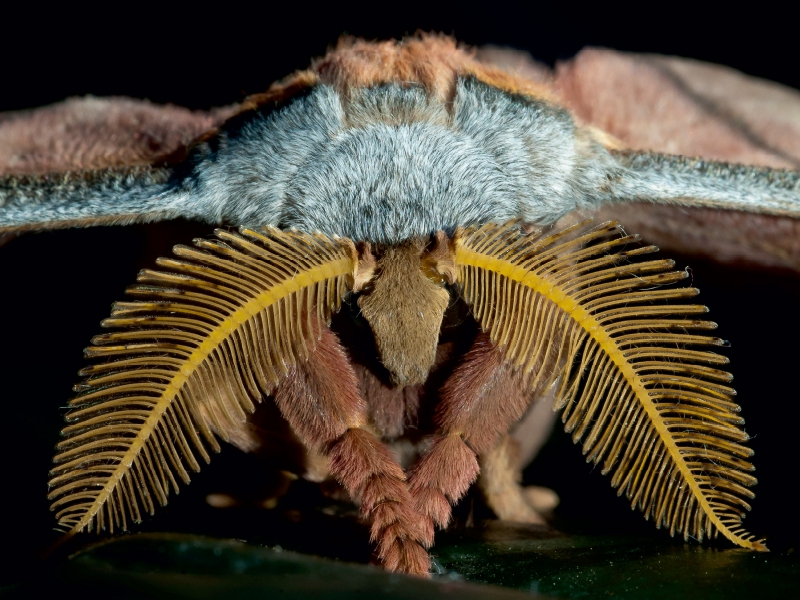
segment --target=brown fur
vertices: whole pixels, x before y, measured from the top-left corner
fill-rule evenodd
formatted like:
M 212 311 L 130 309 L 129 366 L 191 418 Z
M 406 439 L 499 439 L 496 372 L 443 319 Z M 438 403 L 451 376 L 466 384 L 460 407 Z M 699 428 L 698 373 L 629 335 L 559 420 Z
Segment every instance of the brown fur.
M 405 482 L 405 474 L 388 449 L 370 433 L 362 429 L 349 429 L 332 448 L 330 455 L 330 471 L 348 490 L 353 496 L 360 495 L 362 516 L 372 521 L 371 540 L 377 542 L 377 554 L 385 568 L 423 575 L 428 573 L 429 565 L 427 554 L 421 544 L 429 545 L 429 537 L 426 531 L 420 528 L 421 516 L 414 510 L 411 497 Z M 418 546 L 419 550 L 408 549 L 408 546 Z
M 417 509 L 440 527 L 446 526 L 450 518 L 450 503 L 457 502 L 477 478 L 480 469 L 475 454 L 491 450 L 500 436 L 506 433 L 511 424 L 522 416 L 528 404 L 525 382 L 504 360 L 502 350 L 492 344 L 487 333 L 479 333 L 470 350 L 443 386 L 437 411 L 437 421 L 445 437 L 438 438 L 414 468 L 409 483 Z M 522 494 L 512 478 L 511 482 L 517 493 Z
M 417 517 L 413 510 L 409 492 L 405 483 L 405 477 L 401 470 L 399 475 L 391 469 L 387 469 L 384 473 L 379 472 L 370 476 L 366 481 L 361 494 L 361 507 L 363 512 L 370 515 L 373 520 L 372 531 L 372 537 L 373 541 L 382 535 L 381 531 L 390 526 L 395 527 L 397 531 L 404 531 L 403 535 L 412 536 L 416 535 L 415 521 Z
M 346 354 L 335 334 L 323 327 L 315 349 L 308 361 L 292 368 L 285 381 L 280 384 L 275 394 L 276 403 L 283 415 L 303 442 L 311 448 L 329 449 L 329 471 L 347 490 L 354 499 L 360 495 L 362 515 L 372 522 L 372 539 L 378 543 L 377 554 L 387 568 L 425 575 L 429 568 L 427 555 L 421 545 L 430 543 L 428 532 L 420 528 L 421 516 L 414 510 L 411 497 L 405 482 L 405 473 L 389 449 L 371 433 L 360 426 L 365 425 L 367 407 L 359 391 L 358 380 Z
M 553 85 L 553 70 L 546 64 L 538 61 L 525 51 L 517 50 L 512 48 L 492 45 L 485 45 L 477 48 L 474 55 L 475 59 L 486 65 L 501 69 L 506 72 L 548 88 Z
M 486 452 L 493 446 L 501 435 L 506 433 L 509 427 L 523 415 L 530 401 L 530 396 L 526 393 L 523 379 L 505 362 L 502 350 L 490 342 L 489 333 L 482 332 L 478 336 L 463 361 L 446 382 L 441 391 L 441 401 L 437 409 L 437 421 L 444 432 L 449 433 L 459 432 L 477 453 Z
M 392 439 L 401 436 L 408 427 L 416 424 L 420 400 L 421 386 L 390 387 L 384 384 L 370 369 L 360 365 L 355 367 L 356 372 L 361 382 L 361 388 L 368 404 L 369 410 L 370 422 L 380 433 L 382 437 Z
M 398 481 L 405 481 L 405 474 L 388 449 L 382 444 L 370 433 L 364 430 L 355 428 L 348 430 L 332 448 L 330 454 L 330 468 L 333 475 L 349 490 L 357 494 L 361 494 L 370 477 L 380 474 L 384 474 Z
M 395 540 L 386 550 L 383 555 L 383 567 L 390 571 L 401 571 L 411 574 L 428 576 L 430 569 L 430 559 L 424 548 L 414 541 L 400 538 Z
M 449 435 L 436 439 L 429 450 L 414 469 L 411 479 L 411 485 L 412 491 L 420 488 L 427 487 L 441 491 L 452 502 L 458 501 L 467 491 L 470 485 L 474 482 L 479 470 L 475 455 L 458 435 Z
M 285 102 L 304 90 L 317 84 L 318 80 L 317 74 L 309 70 L 298 71 L 287 77 L 279 81 L 272 84 L 266 92 L 249 95 L 242 104 L 237 107 L 235 114 L 239 114 L 251 110 L 279 105 Z
M 353 38 L 342 38 L 335 49 L 313 63 L 312 70 L 318 74 L 320 82 L 333 85 L 346 95 L 353 89 L 399 82 L 408 85 L 421 85 L 435 98 L 444 104 L 452 101 L 458 76 L 472 75 L 488 84 L 512 93 L 547 99 L 551 95 L 546 87 L 522 77 L 513 75 L 475 60 L 471 51 L 458 47 L 454 39 L 443 35 L 429 34 L 419 34 L 399 41 L 369 42 Z
M 420 485 L 413 492 L 415 509 L 432 521 L 431 528 L 433 524 L 441 528 L 445 528 L 449 523 L 451 512 L 451 506 L 445 495 L 441 491 Z
M 421 257 L 425 247 L 425 240 L 412 240 L 399 246 L 387 248 L 377 262 L 378 276 L 374 279 L 372 292 L 361 295 L 358 303 L 373 332 L 382 363 L 389 371 L 394 385 L 404 386 L 424 383 L 434 363 L 442 319 L 449 302 L 449 293 L 426 277 L 421 268 Z
M 372 539 L 378 543 L 377 550 L 378 557 L 388 569 L 423 575 L 428 573 L 429 566 L 427 554 L 421 544 L 429 545 L 431 541 L 429 530 L 419 526 L 424 520 L 415 510 L 405 480 L 405 473 L 389 449 L 371 433 L 361 427 L 366 424 L 366 405 L 359 392 L 357 378 L 341 345 L 333 332 L 323 327 L 316 348 L 307 361 L 292 368 L 275 393 L 276 404 L 299 438 L 309 447 L 329 450 L 329 472 L 345 487 L 352 498 L 361 497 L 361 512 L 366 519 L 372 521 Z
M 410 525 L 415 525 L 419 517 L 414 511 L 409 501 L 409 495 L 407 489 L 403 486 L 394 485 L 385 478 L 374 478 L 375 482 L 370 482 L 365 489 L 365 493 L 362 499 L 362 506 L 368 504 L 371 508 L 372 525 L 371 530 L 371 541 L 375 542 L 383 535 L 383 531 L 390 526 L 401 523 L 405 529 Z M 412 534 L 411 530 L 407 530 L 407 534 Z M 396 493 L 392 493 L 393 488 Z
M 449 524 L 451 513 L 450 503 L 455 503 L 465 494 L 478 475 L 479 468 L 475 455 L 457 434 L 436 439 L 433 445 L 415 466 L 409 481 L 409 486 L 415 502 L 415 508 L 426 518 L 425 529 L 432 530 L 434 524 L 443 528 Z
M 288 376 L 277 388 L 274 396 L 276 403 L 284 416 L 304 443 L 313 449 L 320 448 L 344 434 L 347 429 L 361 424 L 365 419 L 366 405 L 359 392 L 357 379 L 344 350 L 333 332 L 323 327 L 315 350 L 310 360 L 290 367 Z
M 360 497 L 362 516 L 371 522 L 371 538 L 376 544 L 377 556 L 385 568 L 425 576 L 429 570 L 429 559 L 425 549 L 433 543 L 433 521 L 417 512 L 405 481 L 405 473 L 388 448 L 361 425 L 365 424 L 366 406 L 358 393 L 358 380 L 336 336 L 325 327 L 321 333 L 316 349 L 306 363 L 294 367 L 275 393 L 276 404 L 300 438 L 309 446 L 321 447 L 328 443 L 330 473 L 344 486 L 353 498 Z M 435 502 L 431 512 L 438 518 L 441 510 L 437 511 Z M 456 485 L 456 493 L 462 493 L 463 483 Z M 335 404 L 344 400 L 344 410 Z

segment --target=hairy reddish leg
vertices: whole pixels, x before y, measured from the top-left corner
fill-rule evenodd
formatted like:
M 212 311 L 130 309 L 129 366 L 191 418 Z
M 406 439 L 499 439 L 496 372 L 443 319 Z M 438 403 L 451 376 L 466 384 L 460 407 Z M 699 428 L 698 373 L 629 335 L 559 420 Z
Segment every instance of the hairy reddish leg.
M 389 450 L 367 428 L 367 406 L 360 394 L 357 379 L 344 350 L 333 332 L 324 327 L 315 350 L 306 362 L 290 368 L 287 378 L 279 385 L 275 393 L 276 404 L 302 441 L 311 449 L 328 453 L 330 460 L 330 471 L 354 498 L 361 497 L 361 514 L 372 523 L 371 540 L 376 543 L 379 560 L 389 570 L 417 574 L 429 574 L 429 558 L 423 546 L 431 545 L 433 528 L 421 529 L 427 522 L 413 507 L 404 472 Z
M 377 544 L 378 557 L 385 568 L 392 571 L 399 571 L 417 574 L 427 574 L 429 570 L 429 558 L 422 545 L 429 545 L 432 534 L 421 529 L 425 521 L 414 509 L 402 469 L 389 450 L 368 431 L 358 428 L 350 428 L 335 442 L 330 455 L 331 473 L 339 479 L 352 495 L 361 495 L 361 513 L 372 521 L 371 540 Z
M 476 455 L 489 451 L 514 422 L 522 416 L 529 402 L 522 378 L 504 361 L 502 351 L 492 344 L 487 333 L 480 333 L 460 364 L 444 384 L 436 417 L 441 433 L 415 467 L 410 477 L 410 488 L 417 510 L 428 518 L 428 527 L 445 527 L 450 521 L 452 504 L 461 498 L 478 476 L 479 468 Z

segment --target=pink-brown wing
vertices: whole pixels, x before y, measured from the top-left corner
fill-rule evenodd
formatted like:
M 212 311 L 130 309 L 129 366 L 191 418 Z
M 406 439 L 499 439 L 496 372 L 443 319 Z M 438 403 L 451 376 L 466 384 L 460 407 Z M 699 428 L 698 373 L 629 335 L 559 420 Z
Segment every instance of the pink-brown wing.
M 681 58 L 630 54 L 608 50 L 587 49 L 551 70 L 525 53 L 505 48 L 485 47 L 478 50 L 477 58 L 551 87 L 580 124 L 592 126 L 614 136 L 610 144 L 636 151 L 650 151 L 795 170 L 800 169 L 800 93 L 784 86 L 745 75 L 729 68 Z M 599 220 L 619 220 L 630 232 L 642 234 L 646 241 L 670 250 L 726 262 L 800 270 L 800 220 L 741 211 L 641 203 L 607 205 L 595 213 Z M 552 400 L 536 402 L 514 429 L 514 437 L 520 444 L 519 464 L 527 466 L 538 453 L 553 426 Z M 584 214 L 565 217 L 574 221 L 588 216 Z
M 119 188 L 138 179 L 144 184 L 167 177 L 169 173 L 160 166 L 184 157 L 190 143 L 218 126 L 235 110 L 229 107 L 208 112 L 194 111 L 171 105 L 157 105 L 147 101 L 124 98 L 107 98 L 85 97 L 69 99 L 49 106 L 28 110 L 0 113 L 0 189 L 30 188 L 33 194 L 37 189 L 43 197 L 67 189 L 104 185 Z M 159 210 L 131 210 L 131 206 L 123 206 L 117 194 L 107 194 L 103 213 L 80 218 L 50 219 L 24 227 L 4 226 L 0 221 L 0 245 L 27 229 L 126 223 L 156 220 L 175 216 Z M 0 193 L 0 207 L 4 203 Z
M 631 54 L 599 49 L 586 49 L 570 61 L 557 65 L 553 84 L 562 102 L 571 109 L 579 122 L 599 128 L 617 138 L 626 149 L 650 151 L 793 170 L 800 169 L 800 92 L 775 83 L 748 76 L 729 68 L 681 58 Z M 708 257 L 722 262 L 741 262 L 800 271 L 800 220 L 729 210 L 632 203 L 606 206 L 599 211 L 598 217 L 618 219 L 631 231 L 642 234 L 646 240 L 667 249 Z
M 0 113 L 0 175 L 33 175 L 140 165 L 146 165 L 178 152 L 192 141 L 220 124 L 228 111 L 224 109 L 209 112 L 194 111 L 171 105 L 157 105 L 146 101 L 127 98 L 107 98 L 86 97 L 68 99 L 57 104 L 29 110 Z

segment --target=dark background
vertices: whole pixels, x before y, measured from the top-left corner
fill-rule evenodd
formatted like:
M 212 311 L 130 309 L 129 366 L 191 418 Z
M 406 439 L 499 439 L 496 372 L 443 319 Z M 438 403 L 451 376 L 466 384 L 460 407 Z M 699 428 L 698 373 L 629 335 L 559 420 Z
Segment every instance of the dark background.
M 14 9 L 4 13 L 0 49 L 0 110 L 27 109 L 79 95 L 123 95 L 203 109 L 236 102 L 321 55 L 343 32 L 370 38 L 396 37 L 419 30 L 447 32 L 474 46 L 490 43 L 525 49 L 547 64 L 570 57 L 588 44 L 630 51 L 675 54 L 729 65 L 745 72 L 799 88 L 796 22 L 763 3 L 751 6 L 747 14 L 707 11 L 689 4 L 619 10 L 604 7 L 588 10 L 572 4 L 530 7 L 495 3 L 451 9 L 374 4 L 362 9 L 319 9 L 298 3 L 282 5 L 277 12 L 225 2 L 214 8 L 170 12 L 140 3 L 114 4 L 113 13 L 79 13 L 69 9 Z M 46 498 L 46 474 L 70 389 L 83 362 L 81 351 L 139 269 L 150 265 L 174 244 L 209 232 L 206 226 L 176 222 L 171 224 L 29 234 L 0 248 L 0 512 L 7 555 L 0 568 L 0 583 L 19 577 L 38 551 L 55 538 Z M 678 257 L 678 266 L 692 265 L 696 282 L 720 327 L 719 334 L 733 343 L 727 352 L 753 443 L 760 482 L 748 528 L 769 537 L 774 549 L 786 551 L 798 540 L 794 490 L 798 412 L 796 342 L 800 337 L 796 308 L 800 305 L 800 285 L 795 274 L 718 265 L 688 257 Z M 649 535 L 651 527 L 621 501 L 563 434 L 555 433 L 538 462 L 526 472 L 527 481 L 556 488 L 563 500 L 558 515 L 566 527 L 589 527 L 604 531 L 635 530 Z M 213 514 L 202 501 L 206 492 L 259 477 L 253 461 L 230 448 L 145 527 L 151 529 L 181 527 L 213 533 Z
M 311 5 L 297 0 L 254 7 L 241 3 L 219 3 L 210 10 L 196 7 L 182 10 L 139 2 L 116 3 L 108 12 L 77 12 L 73 7 L 43 8 L 21 5 L 4 9 L 0 47 L 3 51 L 0 110 L 20 109 L 50 103 L 75 95 L 125 95 L 196 108 L 219 106 L 240 100 L 246 94 L 262 91 L 273 81 L 309 64 L 309 58 L 321 55 L 343 33 L 374 39 L 398 37 L 420 30 L 445 32 L 470 45 L 499 44 L 525 49 L 546 64 L 571 57 L 587 44 L 630 51 L 672 54 L 729 65 L 748 73 L 800 88 L 795 19 L 777 9 L 777 3 L 763 2 L 749 4 L 746 11 L 706 8 L 702 2 L 674 3 L 639 3 L 637 7 L 621 8 L 619 3 L 596 2 L 587 7 L 575 2 L 481 2 L 441 6 L 433 2 L 401 4 L 390 3 Z

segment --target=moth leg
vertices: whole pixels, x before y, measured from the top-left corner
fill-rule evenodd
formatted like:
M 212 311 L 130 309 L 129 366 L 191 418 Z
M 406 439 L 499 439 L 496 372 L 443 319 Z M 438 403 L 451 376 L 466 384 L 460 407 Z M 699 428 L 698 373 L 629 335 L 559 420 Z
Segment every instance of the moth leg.
M 404 471 L 391 452 L 369 429 L 367 405 L 361 395 L 356 375 L 343 348 L 333 332 L 323 327 L 315 350 L 307 361 L 289 368 L 289 374 L 276 390 L 274 396 L 277 405 L 300 439 L 313 451 L 321 451 L 328 455 L 330 472 L 345 488 L 353 499 L 361 497 L 361 513 L 371 524 L 371 541 L 377 544 L 377 558 L 387 570 L 426 575 L 429 571 L 429 558 L 425 548 L 431 544 L 433 531 L 420 529 L 424 519 L 414 510 Z
M 543 524 L 545 515 L 549 514 L 560 503 L 557 494 L 549 488 L 534 486 L 521 487 L 522 470 L 530 464 L 546 441 L 556 420 L 556 414 L 553 410 L 556 388 L 552 386 L 544 395 L 536 396 L 524 416 L 513 427 L 509 436 L 505 436 L 490 451 L 479 456 L 480 473 L 477 484 L 483 493 L 489 506 L 501 520 Z
M 536 524 L 545 524 L 545 519 L 531 504 L 526 496 L 525 490 L 521 487 L 521 470 L 519 462 L 519 443 L 511 436 L 507 435 L 502 437 L 499 443 L 479 457 L 480 472 L 477 483 L 483 494 L 488 505 L 500 520 Z
M 529 399 L 523 379 L 504 359 L 503 352 L 491 342 L 487 333 L 480 333 L 462 362 L 444 384 L 436 417 L 441 434 L 414 468 L 410 478 L 410 487 L 417 510 L 428 519 L 427 527 L 446 527 L 451 517 L 451 503 L 457 502 L 475 481 L 480 471 L 476 455 L 489 452 L 514 422 L 520 418 L 529 404 Z

